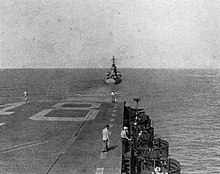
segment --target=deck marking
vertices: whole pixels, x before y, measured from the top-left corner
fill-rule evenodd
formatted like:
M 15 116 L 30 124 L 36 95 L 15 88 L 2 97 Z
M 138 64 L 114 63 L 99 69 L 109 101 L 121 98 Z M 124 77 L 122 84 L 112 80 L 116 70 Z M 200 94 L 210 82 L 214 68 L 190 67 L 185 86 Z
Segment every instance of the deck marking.
M 31 144 L 35 144 L 43 141 L 41 140 L 37 140 L 39 141 L 28 142 L 24 144 L 14 145 L 16 146 L 4 148 L 0 149 L 0 151 L 7 150 L 9 150 L 17 148 L 24 146 L 30 145 Z
M 83 117 L 73 117 L 75 118 L 71 117 L 46 117 L 46 115 L 50 112 L 54 110 L 52 109 L 46 109 L 42 111 L 29 118 L 30 119 L 34 120 L 47 121 L 84 121 L 88 119 L 89 120 L 91 120 L 95 118 L 98 113 L 99 112 L 95 110 L 91 110 Z M 92 115 L 91 119 L 90 117 L 89 119 L 90 115 Z
M 97 168 L 96 170 L 96 174 L 103 174 L 104 172 L 104 168 Z
M 97 103 L 97 104 L 95 108 L 99 108 L 101 105 L 101 103 Z
M 115 109 L 118 107 L 114 106 L 114 110 Z
M 91 120 L 95 119 L 98 114 L 99 110 L 93 110 L 90 115 L 88 119 L 86 120 Z
M 63 154 L 61 153 L 55 160 L 52 164 L 48 171 L 47 170 L 46 174 L 50 174 L 49 173 L 55 165 L 60 158 Z
M 7 124 L 5 123 L 0 123 L 0 126 Z
M 113 124 L 109 124 L 109 127 L 112 128 L 113 126 Z
M 1 108 L 4 107 L 12 105 L 9 103 L 10 104 L 6 104 L 0 105 Z
M 111 135 L 111 133 L 113 132 L 109 131 L 109 135 Z
M 106 159 L 107 153 L 108 152 L 101 152 L 100 159 Z
M 111 122 L 114 122 L 115 119 L 110 119 Z
M 115 115 L 116 114 L 112 114 L 113 118 Z
M 53 106 L 52 105 L 52 109 L 46 109 L 30 117 L 29 119 L 35 120 L 46 121 L 80 121 L 91 120 L 95 119 L 98 114 L 99 110 L 95 108 L 99 108 L 101 104 L 102 103 L 91 103 L 73 102 L 66 102 L 64 103 L 58 103 Z M 47 114 L 53 111 L 57 111 L 55 110 L 88 110 L 88 113 L 83 117 L 46 117 Z M 91 107 L 61 107 L 65 104 L 91 104 Z
M 114 108 L 113 112 L 116 113 L 116 110 Z
M 86 110 L 88 110 L 98 108 L 101 106 L 101 103 L 84 102 L 83 102 L 61 102 L 63 103 L 58 103 L 51 107 L 55 107 L 54 108 L 62 110 L 62 109 L 65 110 L 83 110 L 81 109 Z M 64 107 L 62 106 L 66 104 L 77 104 L 75 105 L 79 104 L 92 105 L 88 107 Z
M 8 153 L 11 152 L 16 151 L 30 147 L 42 144 L 50 142 L 48 141 L 40 141 L 40 142 L 32 144 L 26 145 L 22 146 L 24 147 L 20 147 L 13 149 L 7 150 L 3 152 L 0 152 L 0 154 Z
M 10 115 L 14 113 L 15 112 L 8 112 L 6 111 L 11 110 L 20 106 L 29 102 L 18 102 L 16 103 L 12 103 L 4 105 L 0 105 L 0 107 L 3 107 L 8 106 L 6 108 L 0 109 L 0 115 Z

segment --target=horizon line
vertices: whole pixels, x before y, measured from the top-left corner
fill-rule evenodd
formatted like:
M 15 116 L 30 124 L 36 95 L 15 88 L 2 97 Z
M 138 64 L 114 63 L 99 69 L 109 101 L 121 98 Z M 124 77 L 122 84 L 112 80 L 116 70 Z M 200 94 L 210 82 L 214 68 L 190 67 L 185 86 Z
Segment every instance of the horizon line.
M 45 67 L 47 68 L 42 67 L 42 68 L 39 67 L 35 68 L 37 67 L 25 68 L 17 67 L 11 68 L 13 67 L 9 67 L 5 68 L 1 68 L 1 70 L 19 69 L 110 69 L 108 68 L 90 68 L 92 67 L 88 68 L 83 67 L 75 68 L 65 68 L 49 67 Z M 185 68 L 187 67 L 183 68 L 165 68 L 167 67 L 159 68 L 153 68 L 145 67 L 147 68 L 139 67 L 126 67 L 122 68 L 116 68 L 120 70 L 121 69 L 220 69 L 220 68 L 212 67 L 214 68 L 210 67 L 197 67 Z

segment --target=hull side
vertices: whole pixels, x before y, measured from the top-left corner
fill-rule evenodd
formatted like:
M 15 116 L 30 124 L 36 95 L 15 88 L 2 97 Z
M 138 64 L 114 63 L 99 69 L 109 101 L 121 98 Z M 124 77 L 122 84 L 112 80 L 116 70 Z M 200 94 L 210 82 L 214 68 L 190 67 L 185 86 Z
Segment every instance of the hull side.
M 119 77 L 113 78 L 107 78 L 105 77 L 104 81 L 108 84 L 117 84 L 121 82 L 123 80 Z

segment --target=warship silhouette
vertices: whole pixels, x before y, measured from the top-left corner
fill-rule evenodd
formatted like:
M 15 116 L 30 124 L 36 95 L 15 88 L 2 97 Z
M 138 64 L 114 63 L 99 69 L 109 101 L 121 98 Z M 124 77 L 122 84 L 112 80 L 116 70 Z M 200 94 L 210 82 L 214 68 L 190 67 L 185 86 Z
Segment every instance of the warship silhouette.
M 114 54 L 113 57 L 111 60 L 112 60 L 112 64 L 111 69 L 107 72 L 105 77 L 104 80 L 107 84 L 117 84 L 121 82 L 122 80 L 122 76 L 120 72 L 118 71 L 116 66 L 115 61 L 116 60 Z

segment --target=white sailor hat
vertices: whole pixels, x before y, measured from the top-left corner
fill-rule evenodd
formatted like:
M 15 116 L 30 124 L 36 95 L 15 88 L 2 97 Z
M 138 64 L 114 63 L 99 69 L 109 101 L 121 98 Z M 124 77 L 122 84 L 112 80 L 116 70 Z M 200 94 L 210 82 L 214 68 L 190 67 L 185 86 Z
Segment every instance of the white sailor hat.
M 129 128 L 125 126 L 124 129 L 124 130 Z

